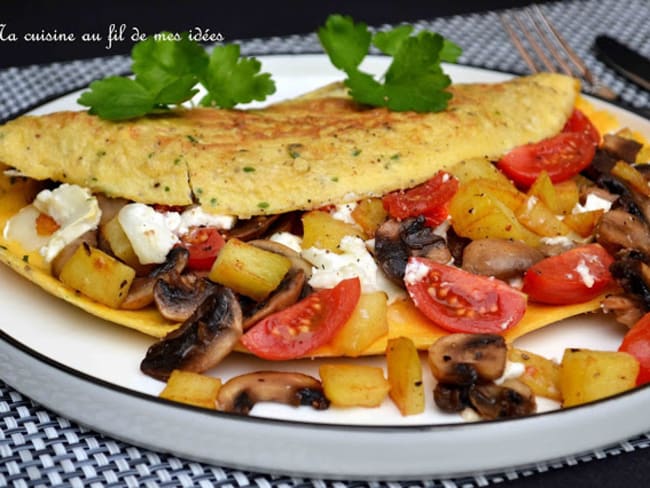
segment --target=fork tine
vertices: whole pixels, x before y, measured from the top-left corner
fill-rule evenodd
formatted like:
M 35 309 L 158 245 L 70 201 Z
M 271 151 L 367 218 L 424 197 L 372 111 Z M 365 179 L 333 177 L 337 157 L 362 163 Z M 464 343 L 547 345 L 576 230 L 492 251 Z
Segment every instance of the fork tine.
M 526 10 L 526 14 L 538 37 L 552 56 L 556 63 L 567 76 L 575 76 L 576 74 L 572 69 L 565 59 L 558 51 L 557 47 L 547 33 L 553 33 L 553 37 L 559 42 L 562 41 L 556 36 L 560 35 L 555 31 L 547 20 L 543 15 L 541 11 L 538 7 L 535 12 L 537 15 L 537 19 L 530 10 Z M 539 21 L 543 22 L 546 27 L 546 33 L 542 28 Z M 552 71 L 556 71 L 554 68 L 548 68 Z M 564 44 L 560 44 L 564 47 L 569 47 Z
M 593 85 L 594 83 L 594 78 L 591 72 L 585 64 L 564 38 L 550 22 L 538 5 L 533 5 L 533 10 L 545 27 L 562 47 L 571 61 L 578 69 L 582 77 L 589 83 Z M 537 23 L 534 25 L 540 30 Z
M 530 46 L 538 57 L 542 62 L 548 71 L 555 72 L 556 70 L 555 65 L 548 56 L 547 56 L 537 40 L 532 35 L 527 27 L 518 15 L 514 15 L 513 17 L 520 30 L 524 35 Z M 536 24 L 528 12 L 527 14 L 529 18 L 538 31 Z M 556 57 L 553 50 L 549 50 L 555 59 Z
M 505 15 L 504 13 L 499 16 L 502 24 L 511 41 L 517 50 L 524 61 L 532 72 L 536 73 L 540 71 L 535 62 L 523 45 L 519 37 L 514 29 L 510 23 L 509 19 Z

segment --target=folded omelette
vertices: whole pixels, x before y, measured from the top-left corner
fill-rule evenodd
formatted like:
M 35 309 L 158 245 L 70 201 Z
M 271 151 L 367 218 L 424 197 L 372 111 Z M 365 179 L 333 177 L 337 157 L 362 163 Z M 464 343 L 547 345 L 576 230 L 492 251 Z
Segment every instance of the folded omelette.
M 578 87 L 575 79 L 558 74 L 541 74 L 493 84 L 460 84 L 450 87 L 453 96 L 446 111 L 435 113 L 392 112 L 382 108 L 361 107 L 348 98 L 338 84 L 304 96 L 258 110 L 182 109 L 125 122 L 110 122 L 84 112 L 61 112 L 40 116 L 22 116 L 0 127 L 0 163 L 18 173 L 4 172 L 0 178 L 0 227 L 33 197 L 33 180 L 52 180 L 80 185 L 96 192 L 148 204 L 187 205 L 197 202 L 208 212 L 247 218 L 252 216 L 318 208 L 330 204 L 340 204 L 411 187 L 427 180 L 440 170 L 479 156 L 496 159 L 512 148 L 558 134 L 574 108 Z M 29 253 L 4 237 L 0 237 L 0 260 L 47 291 L 95 315 L 160 338 L 179 325 L 164 320 L 153 307 L 137 311 L 111 309 L 71 290 L 50 274 L 49 266 L 37 253 Z M 396 302 L 389 311 L 389 337 L 410 336 L 423 349 L 445 332 L 424 320 L 408 302 Z M 565 307 L 529 305 L 523 320 L 508 333 L 510 339 L 555 321 L 598 308 L 598 301 Z M 384 339 L 370 347 L 367 353 L 383 353 Z M 319 352 L 324 355 L 337 353 L 326 348 Z M 30 179 L 15 178 L 17 173 Z

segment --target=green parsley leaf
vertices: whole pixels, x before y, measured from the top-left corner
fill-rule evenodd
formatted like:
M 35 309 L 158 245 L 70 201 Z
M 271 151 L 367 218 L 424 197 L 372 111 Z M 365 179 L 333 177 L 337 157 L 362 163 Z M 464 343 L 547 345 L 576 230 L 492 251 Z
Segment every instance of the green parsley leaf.
M 320 28 L 317 33 L 320 41 L 331 61 L 337 68 L 346 71 L 357 68 L 368 52 L 372 39 L 372 35 L 368 29 L 366 24 L 362 22 L 355 23 L 351 17 L 335 14 L 328 17 L 325 26 Z
M 197 84 L 199 76 L 208 65 L 208 55 L 200 44 L 190 40 L 187 33 L 183 33 L 180 40 L 175 40 L 163 31 L 159 39 L 152 37 L 136 44 L 132 49 L 133 69 L 136 81 L 153 93 L 157 104 L 177 104 L 188 100 L 198 92 L 192 88 Z
M 374 35 L 372 39 L 373 44 L 385 54 L 390 55 L 394 55 L 402 42 L 410 36 L 413 30 L 413 26 L 405 24 L 384 32 L 379 32 Z
M 275 92 L 275 85 L 269 73 L 260 73 L 261 64 L 257 59 L 248 57 L 240 57 L 240 49 L 238 45 L 228 45 L 224 46 L 217 46 L 213 49 L 205 75 L 201 80 L 203 85 L 207 88 L 208 94 L 199 102 L 204 106 L 217 106 L 223 108 L 231 108 L 240 103 L 247 103 L 254 100 L 261 101 L 271 94 Z
M 442 71 L 441 62 L 455 62 L 462 52 L 460 47 L 436 33 L 424 31 L 413 36 L 413 26 L 405 25 L 372 35 L 364 23 L 356 23 L 349 17 L 344 17 L 336 14 L 329 17 L 324 27 L 319 28 L 319 39 L 334 66 L 344 71 L 347 76 L 344 82 L 349 89 L 353 99 L 360 103 L 375 106 L 386 107 L 395 111 L 434 112 L 444 110 L 452 95 L 445 90 L 451 83 L 451 79 Z M 358 68 L 370 48 L 370 41 L 382 52 L 393 57 L 391 64 L 383 76 L 378 79 Z
M 90 107 L 89 113 L 111 120 L 124 120 L 142 116 L 154 110 L 154 96 L 144 87 L 133 79 L 115 76 L 92 82 L 89 87 L 89 91 L 82 93 L 78 100 L 79 104 Z

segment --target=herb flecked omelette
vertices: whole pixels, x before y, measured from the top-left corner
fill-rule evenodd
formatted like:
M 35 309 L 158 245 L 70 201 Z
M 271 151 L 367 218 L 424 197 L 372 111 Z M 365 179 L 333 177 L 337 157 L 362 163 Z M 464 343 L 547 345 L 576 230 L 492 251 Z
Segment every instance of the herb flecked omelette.
M 298 98 L 257 110 L 183 109 L 126 122 L 109 122 L 83 112 L 62 112 L 39 116 L 22 116 L 0 127 L 0 162 L 30 179 L 0 175 L 0 226 L 32 200 L 34 180 L 51 180 L 80 185 L 94 192 L 147 204 L 186 205 L 198 202 L 206 212 L 246 217 L 320 208 L 326 205 L 344 203 L 415 186 L 431 178 L 437 172 L 465 160 L 482 157 L 496 159 L 514 147 L 544 139 L 560 132 L 573 109 L 578 89 L 575 79 L 555 74 L 541 74 L 493 84 L 461 84 L 450 87 L 453 97 L 446 111 L 436 113 L 392 112 L 385 109 L 361 107 L 349 99 L 337 84 Z M 50 267 L 37 252 L 28 252 L 2 236 L 0 240 L 0 260 L 50 293 L 100 317 L 160 338 L 179 325 L 164 318 L 152 307 L 141 310 L 121 310 L 102 305 L 70 289 L 51 274 Z M 419 348 L 425 348 L 445 332 L 424 319 L 414 308 L 399 300 L 388 309 L 389 334 L 366 349 L 365 354 L 383 353 L 388 337 L 410 336 Z M 556 307 L 528 304 L 526 315 L 507 335 L 510 339 L 566 317 L 598 309 L 599 300 L 577 305 Z M 338 355 L 340 351 L 323 346 L 317 355 Z

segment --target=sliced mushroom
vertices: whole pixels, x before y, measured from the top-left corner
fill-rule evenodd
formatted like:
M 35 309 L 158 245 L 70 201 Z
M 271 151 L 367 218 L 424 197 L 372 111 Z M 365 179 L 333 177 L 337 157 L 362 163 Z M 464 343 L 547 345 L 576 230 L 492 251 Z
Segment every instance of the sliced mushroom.
M 469 397 L 469 392 L 471 385 L 460 385 L 441 383 L 439 381 L 434 389 L 434 401 L 437 407 L 441 409 L 444 412 L 451 413 L 460 412 L 471 405 Z
M 623 160 L 631 164 L 635 162 L 637 155 L 643 146 L 639 142 L 613 134 L 605 134 L 603 137 L 602 149 L 615 158 L 619 160 Z
M 182 322 L 188 319 L 194 311 L 205 299 L 208 296 L 214 292 L 214 285 L 207 279 L 201 278 L 194 274 L 189 273 L 167 279 L 158 279 L 155 284 L 153 289 L 154 301 L 159 311 L 163 317 L 171 321 Z
M 610 254 L 615 255 L 619 250 L 636 248 L 647 254 L 650 254 L 650 229 L 643 220 L 621 209 L 615 209 L 607 212 L 600 218 L 595 230 L 595 237 L 598 243 L 602 245 Z
M 256 303 L 248 310 L 244 314 L 245 317 L 243 325 L 244 331 L 264 318 L 278 311 L 285 309 L 294 304 L 299 300 L 302 295 L 306 282 L 305 274 L 302 269 L 296 270 L 291 269 L 287 274 L 277 289 L 262 303 Z
M 101 225 L 113 219 L 119 212 L 129 201 L 126 199 L 120 197 L 116 198 L 109 197 L 102 193 L 99 193 L 94 196 L 96 196 L 101 212 L 101 216 L 100 225 Z
M 86 232 L 65 246 L 51 262 L 51 272 L 53 276 L 57 277 L 59 276 L 64 265 L 69 260 L 80 245 L 85 243 L 93 247 L 97 246 L 97 230 L 91 230 Z
M 626 293 L 639 298 L 646 310 L 650 309 L 650 256 L 638 250 L 627 250 L 617 254 L 615 262 L 610 267 L 610 272 L 617 283 Z
M 492 238 L 474 240 L 464 248 L 462 263 L 463 269 L 472 273 L 489 276 L 505 280 L 518 277 L 534 264 L 544 258 L 543 254 L 538 250 L 520 241 Z
M 535 412 L 536 408 L 536 403 L 531 389 L 527 386 L 517 380 L 508 380 L 501 385 L 497 385 L 493 383 L 483 384 L 477 384 L 471 387 L 469 391 L 469 396 L 471 404 L 481 417 L 488 419 L 510 418 L 527 415 Z
M 242 335 L 242 316 L 240 306 L 233 292 L 225 287 L 215 286 L 215 291 L 200 304 L 191 317 L 177 329 L 171 332 L 164 338 L 151 346 L 141 364 L 141 370 L 152 377 L 166 381 L 173 370 L 178 369 L 196 372 L 203 372 L 217 364 L 232 351 Z
M 319 410 L 323 410 L 329 408 L 329 402 L 325 396 L 320 382 L 311 376 L 299 373 L 268 371 L 260 371 L 236 376 L 225 383 L 220 389 L 217 400 L 217 408 L 225 412 L 247 415 L 256 403 L 265 401 L 282 403 L 294 406 L 307 405 Z
M 244 241 L 262 238 L 266 233 L 279 219 L 281 214 L 276 215 L 264 215 L 256 216 L 246 220 L 241 220 L 230 230 L 226 232 L 226 240 L 234 238 Z
M 642 301 L 637 297 L 629 295 L 612 295 L 604 298 L 601 305 L 603 313 L 610 313 L 614 314 L 616 321 L 631 328 L 647 311 L 644 306 Z
M 375 257 L 385 274 L 395 283 L 402 286 L 406 265 L 410 256 L 423 256 L 436 261 L 446 263 L 450 261 L 452 256 L 446 245 L 445 238 L 435 234 L 431 228 L 426 225 L 423 216 L 401 222 L 391 219 L 380 225 L 375 234 Z
M 428 362 L 434 377 L 441 383 L 461 385 L 469 385 L 479 381 L 492 381 L 502 376 L 505 369 L 507 354 L 506 344 L 502 336 L 491 334 L 458 334 L 445 335 L 432 344 L 428 351 Z
M 160 266 L 154 269 L 148 276 L 135 278 L 127 296 L 121 306 L 122 309 L 137 310 L 154 303 L 154 288 L 157 281 L 162 279 L 166 280 L 173 275 L 177 276 L 181 274 L 186 267 L 189 257 L 189 253 L 186 248 L 176 247 L 170 251 L 165 262 Z

